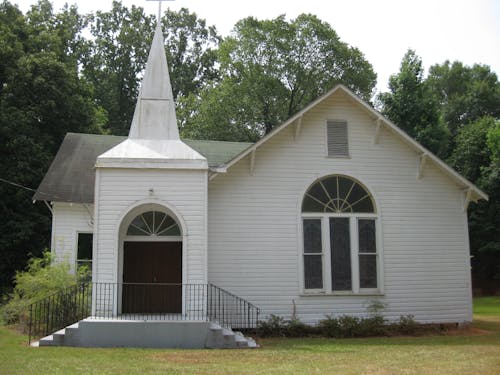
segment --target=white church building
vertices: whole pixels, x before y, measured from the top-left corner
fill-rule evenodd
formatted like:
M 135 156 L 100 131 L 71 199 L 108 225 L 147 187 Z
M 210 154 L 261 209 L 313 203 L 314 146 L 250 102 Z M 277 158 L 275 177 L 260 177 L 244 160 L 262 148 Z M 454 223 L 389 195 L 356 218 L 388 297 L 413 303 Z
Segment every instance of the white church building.
M 161 28 L 157 27 L 128 137 L 68 133 L 33 199 L 49 202 L 52 212 L 51 250 L 56 259 L 69 261 L 72 265 L 89 264 L 92 269 L 92 308 L 89 318 L 73 326 L 73 340 L 67 328 L 65 345 L 102 346 L 139 346 L 220 347 L 232 328 L 249 328 L 272 314 L 314 324 L 328 315 L 367 316 L 367 307 L 377 301 L 386 306 L 381 313 L 390 321 L 411 313 L 419 323 L 459 323 L 472 321 L 472 306 L 467 211 L 468 203 L 489 197 L 342 85 L 338 85 L 255 143 L 182 140 L 179 135 Z M 237 334 L 230 340 L 243 341 Z

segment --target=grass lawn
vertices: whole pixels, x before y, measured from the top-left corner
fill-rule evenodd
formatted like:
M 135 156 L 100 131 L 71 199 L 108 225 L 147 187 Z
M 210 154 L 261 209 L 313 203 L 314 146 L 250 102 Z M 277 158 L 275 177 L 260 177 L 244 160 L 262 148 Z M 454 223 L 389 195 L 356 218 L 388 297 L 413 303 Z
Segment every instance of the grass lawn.
M 469 330 L 434 336 L 357 339 L 325 339 L 319 338 L 297 339 L 267 339 L 259 340 L 263 348 L 255 350 L 176 350 L 142 349 L 89 349 L 57 347 L 31 348 L 26 346 L 27 338 L 0 325 L 0 374 L 71 374 L 78 373 L 101 374 L 259 374 L 318 374 L 322 373 L 351 374 L 500 374 L 500 296 L 475 299 L 475 317 L 473 328 Z

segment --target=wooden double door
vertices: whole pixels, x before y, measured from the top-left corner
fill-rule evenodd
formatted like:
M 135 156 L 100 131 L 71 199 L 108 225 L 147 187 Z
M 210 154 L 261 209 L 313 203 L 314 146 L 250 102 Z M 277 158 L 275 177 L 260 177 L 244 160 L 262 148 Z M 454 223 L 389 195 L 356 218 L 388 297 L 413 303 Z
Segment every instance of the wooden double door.
M 124 242 L 123 273 L 122 313 L 182 313 L 182 242 Z

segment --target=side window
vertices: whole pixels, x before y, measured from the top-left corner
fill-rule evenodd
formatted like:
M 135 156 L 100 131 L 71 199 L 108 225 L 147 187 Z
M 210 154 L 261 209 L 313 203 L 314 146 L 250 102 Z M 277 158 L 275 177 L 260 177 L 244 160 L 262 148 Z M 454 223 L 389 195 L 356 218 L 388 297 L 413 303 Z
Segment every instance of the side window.
M 85 265 L 91 270 L 92 266 L 92 257 L 93 237 L 93 233 L 78 233 L 77 256 L 76 264 L 78 268 Z
M 333 157 L 349 157 L 348 137 L 347 122 L 345 121 L 338 121 L 328 120 L 327 123 L 327 144 L 328 156 Z
M 377 247 L 377 215 L 374 201 L 370 192 L 357 181 L 346 176 L 338 175 L 332 175 L 321 178 L 311 185 L 306 192 L 302 202 L 303 248 L 302 256 L 304 277 L 303 290 L 320 290 L 327 293 L 370 293 L 382 289 L 378 281 L 380 273 L 381 261 Z
M 303 222 L 304 255 L 304 281 L 306 289 L 323 289 L 323 276 L 322 272 L 323 264 L 323 250 L 321 232 L 321 219 L 304 219 Z

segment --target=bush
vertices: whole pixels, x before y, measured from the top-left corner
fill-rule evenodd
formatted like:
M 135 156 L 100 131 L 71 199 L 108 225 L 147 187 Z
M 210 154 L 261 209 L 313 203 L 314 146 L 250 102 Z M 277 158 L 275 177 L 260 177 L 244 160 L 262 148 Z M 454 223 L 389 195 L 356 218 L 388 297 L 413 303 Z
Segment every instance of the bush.
M 341 337 L 341 329 L 340 324 L 338 319 L 331 316 L 327 315 L 325 319 L 321 320 L 318 325 L 318 329 L 321 334 L 327 337 Z
M 275 315 L 271 315 L 267 321 L 259 321 L 257 327 L 257 335 L 261 337 L 304 337 L 315 332 L 315 328 L 304 323 L 297 319 L 286 320 L 283 318 Z
M 50 251 L 45 251 L 41 258 L 33 258 L 29 260 L 26 271 L 17 271 L 14 281 L 15 286 L 12 293 L 8 296 L 8 301 L 0 310 L 2 320 L 8 324 L 14 324 L 27 321 L 29 313 L 29 306 L 34 302 L 50 295 L 64 290 L 72 286 L 76 286 L 80 281 L 88 277 L 88 269 L 80 269 L 76 275 L 70 272 L 70 266 L 68 262 L 63 262 L 53 263 Z
M 408 315 L 404 316 L 401 316 L 399 322 L 396 323 L 392 325 L 392 329 L 397 333 L 402 334 L 412 335 L 416 333 L 416 332 L 420 326 L 415 320 L 413 315 Z
M 308 335 L 313 333 L 314 329 L 314 327 L 308 325 L 295 318 L 287 322 L 286 331 L 286 336 L 289 337 L 304 337 Z
M 376 315 L 371 317 L 362 319 L 359 322 L 359 326 L 357 331 L 357 335 L 362 337 L 379 336 L 385 336 L 389 334 L 390 330 L 389 326 L 386 323 L 385 319 L 380 315 Z
M 272 314 L 267 321 L 259 321 L 257 325 L 257 335 L 261 337 L 281 337 L 286 336 L 287 328 L 287 323 L 284 318 L 277 316 Z

